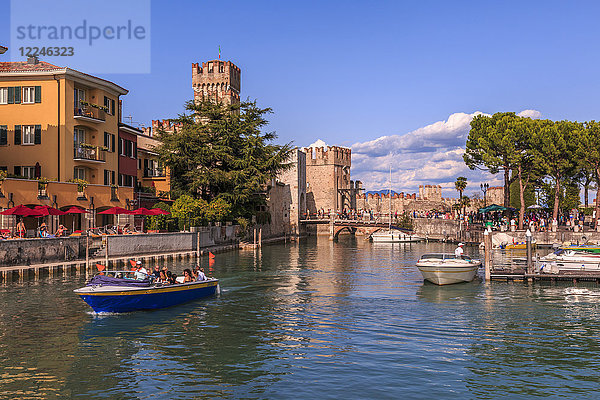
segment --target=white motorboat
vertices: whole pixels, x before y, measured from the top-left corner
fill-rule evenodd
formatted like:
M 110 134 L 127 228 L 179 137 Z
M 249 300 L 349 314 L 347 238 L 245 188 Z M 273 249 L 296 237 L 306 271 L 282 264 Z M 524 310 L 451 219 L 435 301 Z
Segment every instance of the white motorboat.
M 458 258 L 453 254 L 436 253 L 434 254 L 424 254 L 417 263 L 417 267 L 423 276 L 424 279 L 438 285 L 444 285 L 471 281 L 475 278 L 478 269 L 481 264 L 480 260 L 475 260 L 465 256 Z
M 581 252 L 572 250 L 561 249 L 540 258 L 540 273 L 558 273 L 561 271 L 600 271 L 600 254 L 594 253 Z
M 403 232 L 399 230 L 390 229 L 386 231 L 380 231 L 374 232 L 371 236 L 373 242 L 384 243 L 406 243 L 419 242 L 425 239 L 418 236 L 408 233 Z

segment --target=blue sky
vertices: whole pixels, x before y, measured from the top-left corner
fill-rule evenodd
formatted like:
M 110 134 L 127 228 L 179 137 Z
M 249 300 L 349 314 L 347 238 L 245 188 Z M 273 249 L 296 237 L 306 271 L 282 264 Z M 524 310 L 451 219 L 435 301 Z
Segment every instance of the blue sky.
M 124 97 L 124 115 L 132 115 L 134 122 L 147 124 L 153 119 L 173 117 L 182 111 L 182 104 L 191 97 L 191 63 L 216 58 L 219 44 L 223 59 L 234 61 L 242 70 L 242 97 L 257 99 L 260 105 L 274 108 L 270 128 L 278 132 L 280 141 L 305 146 L 320 138 L 327 143 L 348 146 L 366 158 L 370 154 L 366 143 L 391 134 L 397 138 L 442 121 L 448 122 L 453 114 L 460 113 L 536 110 L 543 118 L 581 120 L 598 119 L 600 107 L 598 68 L 600 62 L 598 17 L 600 6 L 598 2 L 530 1 L 483 2 L 479 1 L 302 1 L 156 1 L 152 2 L 151 74 L 116 74 L 103 76 L 129 89 L 131 93 Z M 400 147 L 388 149 L 389 157 L 374 164 L 358 161 L 352 173 L 373 190 L 386 186 L 386 173 L 390 162 L 394 164 L 395 188 L 399 191 L 415 191 L 418 184 L 436 183 L 448 188 L 460 171 L 456 163 L 444 173 L 424 176 L 431 168 L 419 171 Z M 426 162 L 448 153 L 457 161 L 456 149 L 463 145 L 468 123 L 461 120 L 462 128 L 443 132 L 455 132 L 455 142 L 444 139 L 433 153 L 423 152 L 421 159 Z M 474 186 L 484 180 L 499 184 L 497 179 L 462 169 Z M 0 24 L 0 39 L 9 37 L 8 24 Z M 8 0 L 0 0 L 2 10 L 8 10 Z M 410 162 L 412 174 L 406 174 L 405 162 Z

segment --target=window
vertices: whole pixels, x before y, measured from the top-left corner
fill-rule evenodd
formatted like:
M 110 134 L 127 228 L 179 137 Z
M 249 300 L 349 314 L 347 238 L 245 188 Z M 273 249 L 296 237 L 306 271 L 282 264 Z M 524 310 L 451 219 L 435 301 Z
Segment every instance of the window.
M 74 130 L 74 145 L 75 147 L 79 147 L 81 144 L 85 143 L 85 131 L 84 129 L 76 128 Z
M 108 150 L 109 151 L 113 151 L 115 150 L 111 148 L 111 134 L 104 132 L 104 145 Z
M 104 96 L 104 105 L 108 110 L 108 112 L 107 113 L 111 115 L 115 115 L 115 101 L 108 98 L 109 97 Z
M 7 145 L 8 143 L 7 126 L 5 125 L 0 125 L 0 145 Z
M 140 157 L 138 160 L 138 169 L 142 169 L 142 160 Z
M 8 88 L 0 88 L 0 104 L 8 104 Z
M 210 62 L 208 64 L 208 71 L 209 73 L 213 73 L 213 64 L 214 63 Z
M 80 103 L 81 101 L 85 101 L 86 97 L 86 95 L 85 90 L 81 89 L 74 89 L 74 106 L 77 110 L 78 109 L 82 108 L 82 105 Z
M 31 125 L 32 126 L 24 125 L 22 127 L 22 144 L 35 144 L 35 126 Z
M 110 184 L 110 171 L 108 170 L 104 170 L 104 185 L 106 186 Z
M 85 180 L 85 168 L 77 167 L 75 167 L 74 170 L 73 179 L 78 179 Z
M 31 104 L 35 103 L 35 87 L 24 87 L 23 90 L 23 99 L 22 103 L 25 104 Z
M 34 179 L 35 177 L 35 167 L 33 166 L 25 166 L 21 167 L 21 172 L 22 176 L 26 177 L 29 179 Z

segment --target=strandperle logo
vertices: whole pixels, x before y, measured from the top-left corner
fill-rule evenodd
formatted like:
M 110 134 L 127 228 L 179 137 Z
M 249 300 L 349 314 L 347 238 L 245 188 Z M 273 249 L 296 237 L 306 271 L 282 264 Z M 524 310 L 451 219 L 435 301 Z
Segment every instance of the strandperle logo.
M 83 3 L 79 0 L 11 0 L 11 27 L 10 56 L 12 61 L 23 61 L 26 57 L 36 56 L 42 61 L 79 70 L 89 73 L 150 73 L 150 0 L 105 0 L 93 7 L 82 7 Z
M 99 26 L 88 24 L 88 21 L 84 19 L 80 25 L 74 27 L 70 25 L 62 26 L 29 25 L 16 27 L 17 39 L 22 40 L 71 40 L 75 39 L 87 41 L 90 46 L 96 41 L 100 39 L 111 40 L 142 40 L 146 39 L 146 28 L 141 25 L 136 25 L 132 20 L 128 20 L 125 25 L 110 26 Z

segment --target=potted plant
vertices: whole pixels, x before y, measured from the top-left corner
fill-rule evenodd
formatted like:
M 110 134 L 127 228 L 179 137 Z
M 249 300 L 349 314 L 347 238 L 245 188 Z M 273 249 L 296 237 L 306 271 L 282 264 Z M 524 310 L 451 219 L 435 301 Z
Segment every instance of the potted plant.
M 49 182 L 49 178 L 41 177 L 37 179 L 38 183 L 38 198 L 43 198 L 47 197 L 47 186 Z
M 111 189 L 111 200 L 118 200 L 118 185 L 114 184 L 112 184 L 110 185 Z
M 67 181 L 69 182 L 78 184 L 77 185 L 78 198 L 85 198 L 85 190 L 89 183 L 87 181 L 80 179 L 71 179 Z

